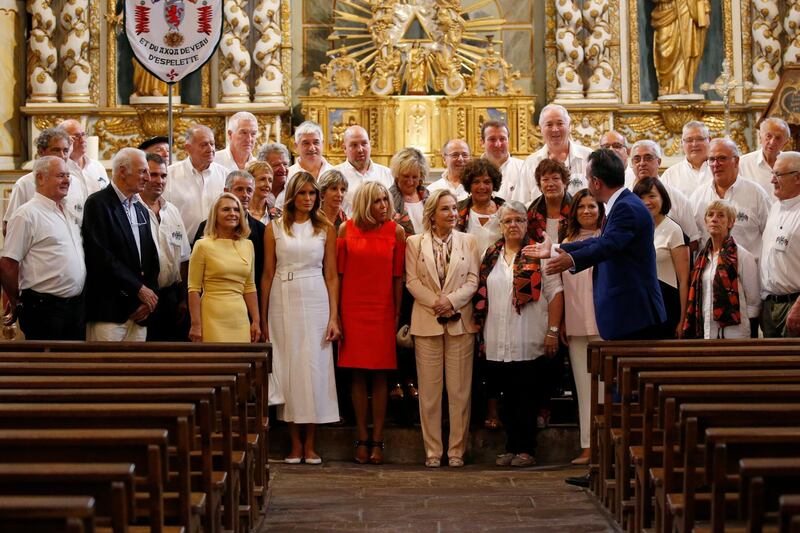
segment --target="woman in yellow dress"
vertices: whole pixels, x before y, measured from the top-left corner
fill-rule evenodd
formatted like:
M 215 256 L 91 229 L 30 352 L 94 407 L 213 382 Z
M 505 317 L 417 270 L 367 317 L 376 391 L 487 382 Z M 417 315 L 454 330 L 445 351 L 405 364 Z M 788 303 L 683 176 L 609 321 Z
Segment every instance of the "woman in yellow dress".
M 188 292 L 188 302 L 191 318 L 190 340 L 194 342 L 256 342 L 261 338 L 259 313 L 254 276 L 254 250 L 252 242 L 247 239 L 250 231 L 241 203 L 235 196 L 224 192 L 214 203 L 210 211 L 203 238 L 195 243 L 189 263 Z

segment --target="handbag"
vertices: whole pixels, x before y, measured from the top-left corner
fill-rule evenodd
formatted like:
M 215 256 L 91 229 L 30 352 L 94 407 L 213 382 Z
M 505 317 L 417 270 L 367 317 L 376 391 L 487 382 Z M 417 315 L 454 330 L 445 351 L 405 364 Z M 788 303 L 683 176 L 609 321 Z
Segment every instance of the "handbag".
M 398 330 L 396 335 L 397 345 L 402 348 L 410 349 L 414 349 L 414 342 L 413 337 L 410 333 L 410 325 L 402 325 Z

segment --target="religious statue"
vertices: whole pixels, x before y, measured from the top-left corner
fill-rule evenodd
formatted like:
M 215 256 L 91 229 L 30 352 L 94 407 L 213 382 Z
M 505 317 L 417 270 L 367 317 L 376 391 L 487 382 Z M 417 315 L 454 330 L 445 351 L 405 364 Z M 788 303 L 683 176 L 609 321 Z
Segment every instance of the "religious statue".
M 427 94 L 427 67 L 428 51 L 416 43 L 409 52 L 409 57 L 407 67 L 408 72 L 407 89 L 407 94 Z
M 166 97 L 168 94 L 168 84 L 160 80 L 154 76 L 144 68 L 134 59 L 132 59 L 134 70 L 133 81 L 134 91 L 132 96 L 145 97 Z M 173 97 L 180 94 L 179 84 L 175 83 L 173 89 Z
M 688 94 L 693 93 L 694 81 L 703 52 L 706 36 L 710 22 L 710 0 L 654 0 L 656 5 L 652 13 L 652 24 L 654 31 L 654 61 L 659 87 L 659 95 Z

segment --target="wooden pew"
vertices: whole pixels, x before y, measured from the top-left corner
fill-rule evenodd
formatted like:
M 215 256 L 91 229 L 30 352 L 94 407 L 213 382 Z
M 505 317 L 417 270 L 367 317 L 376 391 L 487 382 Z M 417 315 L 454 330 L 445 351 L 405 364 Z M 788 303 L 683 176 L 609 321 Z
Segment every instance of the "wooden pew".
M 102 431 L 81 429 L 77 430 L 50 429 L 40 430 L 24 429 L 0 430 L 0 463 L 16 464 L 23 463 L 52 463 L 75 462 L 83 463 L 110 462 L 134 463 L 136 471 L 136 490 L 147 492 L 147 520 L 154 533 L 180 533 L 184 531 L 183 526 L 164 526 L 164 481 L 167 476 L 168 439 L 167 430 L 149 429 L 111 429 Z
M 0 427 L 6 429 L 83 428 L 102 428 L 102 432 L 110 428 L 155 428 L 167 430 L 171 451 L 168 456 L 177 473 L 175 479 L 168 475 L 165 485 L 167 490 L 176 492 L 174 499 L 168 491 L 164 498 L 166 516 L 175 516 L 190 533 L 199 531 L 201 519 L 205 511 L 207 494 L 200 492 L 192 492 L 191 487 L 189 454 L 192 444 L 190 436 L 193 432 L 195 412 L 193 404 L 98 403 L 78 404 L 43 404 L 21 403 L 17 404 L 0 404 Z
M 0 496 L 31 496 L 35 495 L 90 496 L 94 499 L 96 526 L 110 526 L 112 533 L 126 533 L 135 507 L 134 465 L 129 463 L 98 463 L 90 464 L 68 463 L 31 463 L 29 464 L 0 464 Z
M 800 485 L 800 449 L 797 457 L 788 458 L 772 457 L 744 458 L 739 461 L 739 473 L 740 477 L 739 498 L 740 503 L 739 520 L 746 520 L 744 531 L 761 531 L 771 516 L 777 530 L 778 524 L 779 500 L 784 495 L 797 492 Z
M 0 531 L 34 533 L 94 533 L 94 499 L 87 496 L 0 496 Z
M 779 520 L 781 533 L 800 533 L 800 494 L 794 494 L 781 496 L 779 503 Z

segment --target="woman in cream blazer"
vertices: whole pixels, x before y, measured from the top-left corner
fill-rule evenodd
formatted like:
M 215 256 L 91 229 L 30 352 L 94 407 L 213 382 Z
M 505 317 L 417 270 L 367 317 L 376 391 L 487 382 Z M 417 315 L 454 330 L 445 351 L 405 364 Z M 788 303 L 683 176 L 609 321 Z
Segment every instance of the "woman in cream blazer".
M 477 330 L 473 324 L 471 299 L 477 288 L 480 262 L 478 246 L 474 236 L 454 231 L 458 216 L 455 197 L 449 190 L 440 190 L 433 193 L 425 203 L 423 223 L 426 232 L 408 237 L 406 251 L 406 285 L 415 300 L 413 305 L 410 332 L 414 337 L 419 389 L 420 416 L 426 453 L 426 467 L 440 467 L 443 451 L 441 433 L 442 373 L 445 380 L 448 396 L 450 429 L 448 457 L 450 467 L 462 467 L 469 424 L 474 334 Z

